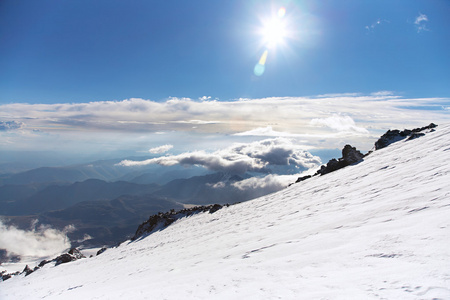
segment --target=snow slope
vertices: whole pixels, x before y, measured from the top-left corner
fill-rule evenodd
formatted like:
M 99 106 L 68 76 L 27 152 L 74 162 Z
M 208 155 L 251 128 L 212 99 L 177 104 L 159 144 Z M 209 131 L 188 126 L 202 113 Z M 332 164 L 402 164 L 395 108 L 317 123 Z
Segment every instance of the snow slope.
M 450 299 L 450 150 L 450 125 L 441 125 L 435 131 L 412 141 L 401 141 L 371 154 L 363 162 L 320 177 L 314 177 L 277 193 L 219 210 L 212 214 L 205 213 L 182 219 L 166 229 L 136 241 L 125 243 L 98 256 L 54 267 L 48 265 L 26 277 L 18 276 L 0 284 L 0 299 L 295 299 Z

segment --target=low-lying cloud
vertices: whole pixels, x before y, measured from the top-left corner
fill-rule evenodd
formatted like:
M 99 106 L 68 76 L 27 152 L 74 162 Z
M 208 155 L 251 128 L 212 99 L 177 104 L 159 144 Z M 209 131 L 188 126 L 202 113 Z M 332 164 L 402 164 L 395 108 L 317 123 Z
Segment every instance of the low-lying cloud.
M 245 191 L 250 191 L 254 190 L 260 192 L 258 193 L 266 194 L 275 192 L 287 187 L 291 183 L 295 182 L 296 178 L 295 176 L 281 176 L 271 174 L 261 178 L 257 177 L 253 177 L 232 183 L 232 186 L 240 190 Z
M 166 166 L 170 166 L 178 164 L 186 166 L 199 165 L 213 171 L 220 171 L 232 174 L 243 174 L 247 172 L 270 173 L 283 171 L 283 173 L 297 173 L 317 166 L 321 164 L 320 158 L 312 155 L 290 139 L 282 138 L 276 138 L 274 139 L 267 139 L 250 143 L 237 143 L 227 148 L 210 153 L 203 151 L 189 152 L 176 155 L 166 156 L 139 161 L 124 160 L 119 164 L 123 166 L 139 166 L 151 164 L 158 164 Z
M 218 190 L 225 195 L 233 195 L 232 199 L 236 200 L 243 201 L 259 197 L 282 190 L 290 184 L 294 183 L 298 177 L 298 175 L 282 175 L 271 174 L 261 177 L 253 177 L 237 181 L 221 181 L 217 183 L 208 185 L 212 188 Z
M 4 224 L 0 219 L 0 248 L 5 249 L 9 255 L 18 256 L 22 258 L 39 257 L 51 257 L 59 254 L 70 247 L 71 245 L 70 241 L 66 234 L 72 229 L 68 227 L 66 231 L 60 231 L 44 225 L 37 226 L 36 224 L 29 230 L 23 230 L 13 226 Z

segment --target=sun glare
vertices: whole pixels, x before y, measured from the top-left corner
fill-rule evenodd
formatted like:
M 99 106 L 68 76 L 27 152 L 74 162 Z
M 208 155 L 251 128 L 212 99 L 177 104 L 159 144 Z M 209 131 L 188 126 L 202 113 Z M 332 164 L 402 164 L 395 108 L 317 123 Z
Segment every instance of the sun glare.
M 286 8 L 282 7 L 278 10 L 276 15 L 273 15 L 271 19 L 266 19 L 262 21 L 262 27 L 260 32 L 263 38 L 263 43 L 265 47 L 270 48 L 274 48 L 279 44 L 283 43 L 285 38 L 287 35 L 286 20 L 284 19 L 286 12 Z
M 269 51 L 269 50 L 273 50 L 279 45 L 285 43 L 285 39 L 287 36 L 286 20 L 284 19 L 286 12 L 286 8 L 282 7 L 277 11 L 277 15 L 273 15 L 271 19 L 262 20 L 262 27 L 260 30 L 260 34 L 262 37 L 262 44 L 265 49 L 254 69 L 254 73 L 256 76 L 260 76 L 264 73 L 265 69 L 265 65 Z
M 285 37 L 286 37 L 286 28 L 285 24 L 282 19 L 276 18 L 273 19 L 268 21 L 264 25 L 262 32 L 264 43 L 268 48 L 272 48 L 283 42 Z

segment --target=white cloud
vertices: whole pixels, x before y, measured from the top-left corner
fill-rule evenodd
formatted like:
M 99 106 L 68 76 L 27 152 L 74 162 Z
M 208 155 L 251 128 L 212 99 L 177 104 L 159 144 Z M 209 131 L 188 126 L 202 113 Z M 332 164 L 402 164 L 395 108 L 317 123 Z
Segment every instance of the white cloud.
M 369 134 L 368 130 L 364 128 L 356 126 L 355 122 L 352 118 L 348 116 L 343 116 L 334 114 L 330 117 L 321 119 L 312 119 L 310 123 L 314 126 L 325 126 L 330 128 L 339 132 L 353 132 L 359 134 Z
M 155 154 L 165 153 L 166 152 L 173 148 L 173 145 L 167 144 L 165 145 L 161 145 L 163 146 L 156 147 L 149 149 L 149 152 Z
M 71 246 L 69 239 L 66 235 L 67 231 L 60 231 L 43 225 L 37 226 L 34 224 L 33 228 L 29 230 L 22 230 L 12 226 L 6 226 L 0 219 L 0 247 L 6 250 L 8 254 L 15 255 L 22 257 L 46 257 L 58 255 Z
M 378 19 L 370 25 L 365 26 L 365 29 L 370 32 L 374 30 L 377 27 L 384 23 L 390 23 L 390 21 L 388 20 L 382 19 Z
M 277 131 L 273 130 L 272 126 L 268 126 L 266 127 L 262 127 L 253 129 L 248 131 L 233 134 L 236 136 L 260 136 L 271 137 L 269 136 L 276 137 L 290 137 L 299 136 L 291 133 Z
M 420 25 L 422 23 L 420 22 L 428 21 L 428 17 L 424 14 L 420 14 L 416 19 L 415 22 L 416 25 Z
M 420 13 L 418 17 L 416 17 L 414 24 L 415 24 L 418 32 L 424 31 L 428 31 L 428 29 L 426 25 L 426 22 L 428 22 L 428 18 L 427 15 Z
M 257 190 L 261 193 L 266 194 L 278 191 L 286 187 L 291 183 L 295 182 L 298 176 L 297 175 L 291 176 L 283 176 L 271 174 L 261 178 L 257 177 L 248 178 L 244 180 L 232 183 L 232 186 L 241 190 L 246 190 L 244 191 L 253 190 Z
M 203 151 L 189 152 L 177 155 L 154 158 L 142 161 L 136 161 L 124 160 L 119 164 L 123 166 L 139 166 L 151 164 L 158 164 L 168 166 L 179 164 L 188 166 L 195 165 L 200 165 L 212 171 L 221 171 L 233 174 L 242 174 L 249 172 L 269 173 L 275 171 L 280 172 L 297 173 L 322 164 L 319 158 L 302 149 L 301 147 L 291 140 L 283 138 L 277 138 L 248 143 L 237 143 L 227 148 L 210 153 Z
M 139 99 L 131 99 L 120 101 L 106 101 L 69 104 L 30 104 L 16 103 L 0 105 L 0 119 L 4 122 L 26 123 L 26 127 L 16 130 L 0 131 L 0 148 L 11 150 L 20 148 L 27 149 L 32 145 L 34 149 L 41 150 L 62 148 L 66 151 L 77 148 L 76 151 L 94 150 L 99 152 L 120 148 L 140 150 L 144 147 L 171 144 L 178 148 L 184 145 L 184 150 L 207 149 L 206 143 L 231 143 L 245 139 L 253 140 L 258 136 L 278 136 L 302 138 L 302 145 L 314 147 L 342 148 L 342 134 L 347 133 L 348 141 L 361 149 L 371 149 L 374 140 L 388 129 L 423 126 L 431 122 L 442 123 L 450 120 L 447 110 L 427 110 L 430 105 L 448 107 L 450 102 L 449 98 L 420 98 L 404 99 L 388 91 L 381 91 L 367 95 L 356 93 L 322 95 L 313 97 L 275 97 L 259 99 L 244 99 L 229 101 L 203 100 L 195 100 L 184 98 L 174 98 L 161 102 Z M 335 127 L 326 126 L 324 122 L 319 121 L 316 126 L 311 126 L 311 119 L 326 119 L 333 115 L 346 115 L 353 120 L 357 120 L 357 126 L 349 131 L 340 131 L 337 136 Z M 362 129 L 368 130 L 371 134 L 364 134 Z

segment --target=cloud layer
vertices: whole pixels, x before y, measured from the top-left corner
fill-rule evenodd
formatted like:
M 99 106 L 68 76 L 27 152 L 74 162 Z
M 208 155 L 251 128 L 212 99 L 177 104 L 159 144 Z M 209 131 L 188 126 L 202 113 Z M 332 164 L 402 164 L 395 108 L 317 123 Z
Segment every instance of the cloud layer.
M 273 139 L 267 139 L 250 143 L 238 143 L 224 149 L 209 153 L 205 151 L 188 152 L 177 155 L 166 156 L 140 161 L 123 160 L 120 165 L 124 166 L 139 166 L 151 164 L 158 164 L 166 166 L 171 166 L 177 164 L 188 166 L 196 165 L 200 165 L 212 171 L 219 171 L 234 174 L 243 174 L 247 172 L 269 173 L 276 172 L 280 172 L 293 174 L 318 166 L 321 162 L 319 158 L 302 149 L 301 146 L 286 138 L 277 138 Z
M 302 144 L 314 147 L 340 148 L 343 138 L 362 149 L 370 149 L 373 141 L 388 129 L 423 126 L 431 122 L 441 123 L 450 120 L 447 109 L 439 109 L 450 105 L 450 98 L 428 98 L 404 99 L 391 92 L 382 91 L 366 95 L 354 93 L 350 94 L 322 95 L 315 97 L 278 97 L 258 99 L 241 99 L 230 101 L 221 101 L 208 99 L 196 100 L 185 98 L 174 98 L 161 102 L 139 99 L 131 99 L 120 101 L 105 101 L 84 103 L 34 104 L 17 103 L 0 105 L 1 134 L 0 147 L 11 149 L 32 147 L 36 149 L 54 147 L 83 147 L 88 148 L 97 147 L 99 152 L 105 149 L 130 148 L 141 151 L 167 144 L 179 147 L 178 141 L 187 144 L 186 148 L 203 143 L 203 139 L 217 143 L 226 139 L 228 143 L 251 136 L 268 137 L 295 137 L 301 139 Z M 21 130 L 5 130 L 13 128 Z
M 22 257 L 49 257 L 60 254 L 71 246 L 70 242 L 65 232 L 61 231 L 42 225 L 33 228 L 29 230 L 21 230 L 16 227 L 4 225 L 1 219 L 0 222 L 0 248 L 4 249 L 11 255 L 16 255 Z
M 22 122 L 10 121 L 5 121 L 7 122 L 1 121 L 0 122 L 0 131 L 5 131 L 18 129 L 22 128 L 23 124 Z

